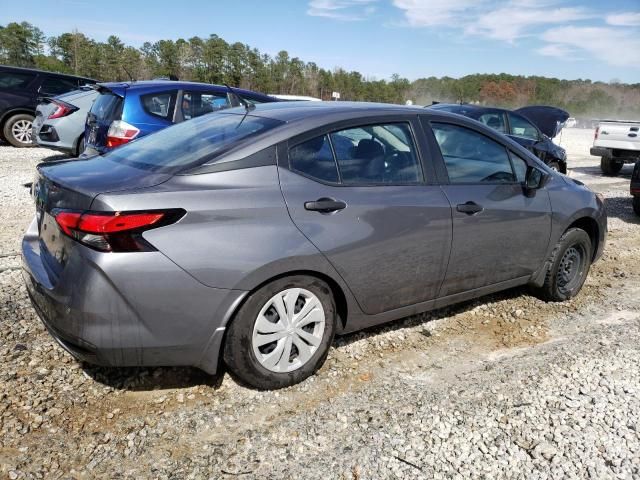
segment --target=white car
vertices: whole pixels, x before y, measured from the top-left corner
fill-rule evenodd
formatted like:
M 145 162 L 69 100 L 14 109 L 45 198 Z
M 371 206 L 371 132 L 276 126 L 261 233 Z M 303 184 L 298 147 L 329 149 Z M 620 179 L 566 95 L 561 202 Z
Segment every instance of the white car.
M 594 143 L 590 150 L 591 155 L 601 157 L 601 170 L 606 175 L 617 175 L 620 171 L 625 163 L 634 163 L 640 159 L 640 121 L 631 121 L 601 120 L 595 130 Z

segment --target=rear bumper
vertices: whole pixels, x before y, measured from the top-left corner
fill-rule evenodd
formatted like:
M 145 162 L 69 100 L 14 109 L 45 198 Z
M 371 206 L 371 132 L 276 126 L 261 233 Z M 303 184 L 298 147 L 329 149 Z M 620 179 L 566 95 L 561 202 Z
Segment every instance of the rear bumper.
M 79 245 L 74 248 L 61 272 L 55 277 L 41 257 L 36 225 L 34 220 L 23 240 L 23 277 L 34 308 L 53 337 L 76 358 L 94 364 L 114 366 L 196 366 L 212 374 L 216 371 L 221 343 L 226 323 L 246 292 L 211 288 L 199 283 L 159 252 L 141 252 L 121 254 L 107 254 L 94 251 Z
M 32 137 L 39 146 L 57 150 L 66 153 L 74 153 L 75 146 L 74 145 L 74 139 L 69 139 L 61 138 L 54 126 L 48 125 L 44 125 L 38 130 L 35 126 L 32 132 Z
M 628 163 L 632 163 L 640 158 L 640 152 L 634 151 L 619 150 L 606 147 L 601 147 L 595 146 L 590 148 L 590 155 L 598 157 L 610 158 L 614 158 L 623 162 Z

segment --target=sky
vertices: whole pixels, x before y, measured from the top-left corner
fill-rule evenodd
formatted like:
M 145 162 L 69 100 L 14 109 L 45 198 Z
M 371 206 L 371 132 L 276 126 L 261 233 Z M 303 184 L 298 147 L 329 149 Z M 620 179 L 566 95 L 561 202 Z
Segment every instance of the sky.
M 112 33 L 128 44 L 139 47 L 143 42 L 216 34 L 231 43 L 239 41 L 273 56 L 282 49 L 306 62 L 312 61 L 324 68 L 340 67 L 361 72 L 366 78 L 387 79 L 396 73 L 411 80 L 432 76 L 458 77 L 473 73 L 503 73 L 563 78 L 640 83 L 640 0 L 579 1 L 545 0 L 229 0 L 148 0 L 98 2 L 91 0 L 20 1 L 0 0 L 0 25 L 15 21 L 27 21 L 41 28 L 46 35 L 56 35 L 76 29 L 97 40 L 103 41 Z

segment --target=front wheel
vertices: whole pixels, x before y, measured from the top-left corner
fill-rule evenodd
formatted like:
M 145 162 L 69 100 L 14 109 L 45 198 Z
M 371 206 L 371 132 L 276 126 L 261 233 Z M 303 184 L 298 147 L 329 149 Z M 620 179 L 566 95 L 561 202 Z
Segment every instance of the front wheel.
M 553 161 L 548 164 L 548 166 L 553 170 L 559 172 L 561 172 L 561 168 L 559 163 L 555 161 Z
M 4 124 L 3 133 L 4 138 L 12 145 L 16 147 L 30 147 L 34 145 L 32 141 L 32 125 L 34 117 L 28 114 L 18 114 L 9 118 Z
M 633 199 L 633 209 L 636 215 L 640 216 L 640 196 L 634 196 Z
M 252 294 L 239 310 L 228 329 L 224 347 L 224 359 L 231 372 L 248 385 L 260 389 L 276 389 L 293 385 L 302 381 L 317 371 L 324 363 L 334 336 L 336 320 L 336 310 L 332 292 L 326 283 L 316 278 L 307 276 L 292 276 L 276 280 L 264 286 Z
M 541 297 L 549 301 L 565 301 L 575 296 L 581 289 L 585 281 L 591 264 L 592 252 L 592 244 L 589 236 L 583 229 L 573 228 L 563 234 L 553 251 L 550 260 L 551 265 L 547 273 L 544 284 L 539 290 Z

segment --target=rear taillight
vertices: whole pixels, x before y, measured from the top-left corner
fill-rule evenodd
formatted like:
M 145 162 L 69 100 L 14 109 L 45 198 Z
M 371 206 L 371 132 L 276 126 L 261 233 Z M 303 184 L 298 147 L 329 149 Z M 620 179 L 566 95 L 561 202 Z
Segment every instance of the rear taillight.
M 599 127 L 600 126 L 596 127 L 594 135 L 594 140 L 597 140 L 598 139 L 599 131 Z
M 56 110 L 47 117 L 49 119 L 54 119 L 64 117 L 74 112 L 79 109 L 74 106 L 61 101 L 55 100 L 51 100 L 51 103 L 56 106 Z
M 65 210 L 56 210 L 52 212 L 59 227 L 68 236 L 96 250 L 107 252 L 155 251 L 155 248 L 142 238 L 142 232 L 176 222 L 185 214 L 184 210 L 177 209 L 137 212 L 81 212 Z
M 116 147 L 127 143 L 136 138 L 140 131 L 139 129 L 122 120 L 116 120 L 111 123 L 107 133 L 107 138 L 106 147 L 111 148 Z

